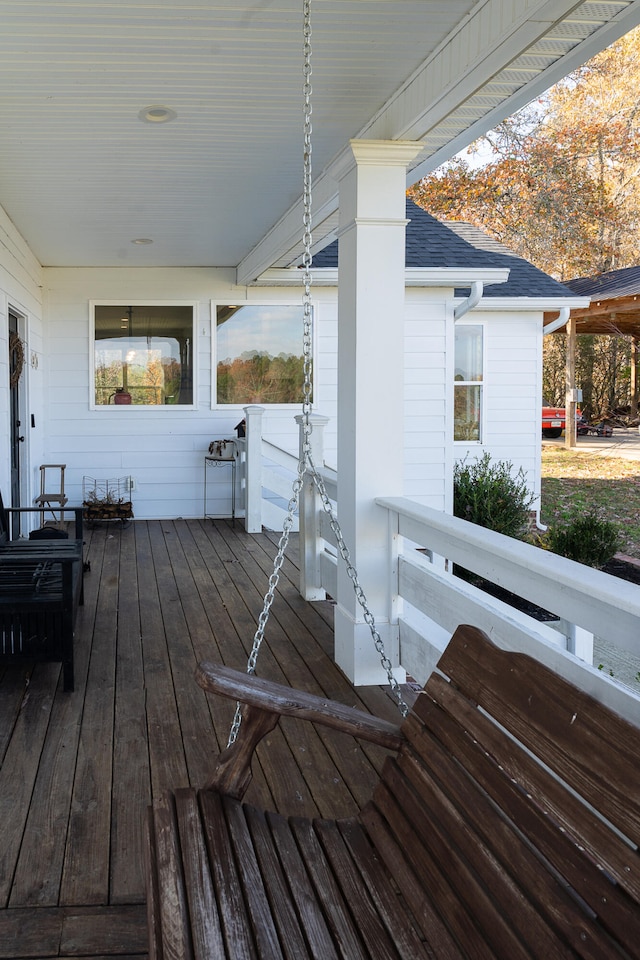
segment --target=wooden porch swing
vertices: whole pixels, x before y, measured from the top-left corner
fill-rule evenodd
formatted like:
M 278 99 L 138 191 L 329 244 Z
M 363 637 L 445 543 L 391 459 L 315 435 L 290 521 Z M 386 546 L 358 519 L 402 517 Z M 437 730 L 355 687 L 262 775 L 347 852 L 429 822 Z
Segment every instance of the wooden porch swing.
M 640 957 L 640 803 L 639 730 L 528 656 L 499 650 L 481 630 L 460 625 L 410 713 L 404 702 L 310 452 L 311 338 L 311 212 L 310 0 L 303 0 L 305 57 L 304 246 L 304 330 L 303 453 L 246 674 L 208 663 L 199 666 L 196 679 L 203 689 L 238 701 L 227 749 L 220 755 L 211 784 L 199 792 L 190 787 L 163 794 L 149 809 L 146 824 L 147 907 L 150 960 L 305 960 L 434 960 L 559 960 L 576 957 L 604 960 Z M 316 484 L 404 720 L 399 727 L 348 707 L 253 676 L 303 479 L 308 472 Z M 337 820 L 286 817 L 241 803 L 251 778 L 251 761 L 256 746 L 282 716 L 312 721 L 388 748 L 396 754 L 388 757 L 371 800 L 355 818 Z
M 401 728 L 337 704 L 221 667 L 201 664 L 197 680 L 206 690 L 245 701 L 245 717 L 236 742 L 221 755 L 212 785 L 203 791 L 179 790 L 156 801 L 148 816 L 148 909 L 151 958 L 245 958 L 418 960 L 422 958 L 484 960 L 640 957 L 640 768 L 637 762 L 640 739 L 637 729 L 533 659 L 498 649 L 477 628 L 461 625 Z M 239 802 L 249 782 L 252 749 L 283 715 L 309 719 L 398 750 L 388 758 L 371 800 L 356 818 L 338 821 L 286 818 Z

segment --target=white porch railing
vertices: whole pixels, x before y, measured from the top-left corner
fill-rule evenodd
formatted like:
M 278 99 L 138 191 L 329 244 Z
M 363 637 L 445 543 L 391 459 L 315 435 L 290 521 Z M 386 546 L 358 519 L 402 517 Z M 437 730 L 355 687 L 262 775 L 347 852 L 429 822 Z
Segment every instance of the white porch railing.
M 573 651 L 573 639 L 580 628 L 640 657 L 640 591 L 637 586 L 575 562 L 402 498 L 377 499 L 377 503 L 390 514 L 390 586 L 396 603 L 400 637 L 400 662 L 420 683 L 425 681 L 458 624 L 471 623 L 483 629 L 498 645 L 530 654 L 619 712 L 640 721 L 640 698 L 602 674 Z M 453 562 L 556 614 L 560 619 L 553 625 L 540 622 L 454 576 L 447 568 Z
M 238 440 L 238 455 L 240 468 L 241 496 L 241 505 L 244 509 L 245 527 L 248 532 L 260 532 L 263 526 L 271 530 L 281 530 L 292 493 L 292 482 L 297 473 L 297 458 L 262 438 L 262 416 L 265 408 L 258 406 L 245 406 L 246 437 Z M 291 530 L 298 531 L 298 520 L 296 515 Z
M 482 628 L 500 646 L 528 653 L 617 711 L 640 724 L 640 697 L 591 666 L 593 634 L 640 657 L 640 589 L 635 585 L 404 498 L 380 498 L 375 501 L 389 515 L 388 590 L 387 606 L 399 628 L 399 664 L 419 682 L 424 684 L 457 625 L 468 622 Z M 337 553 L 334 534 L 311 481 L 303 486 L 300 514 L 301 594 L 308 600 L 336 595 Z M 552 624 L 538 621 L 453 575 L 451 567 L 456 564 L 558 616 Z M 314 463 L 321 463 L 322 417 L 312 433 Z M 337 497 L 337 473 L 322 469 L 329 497 Z M 290 492 L 296 461 L 290 456 L 292 471 L 287 481 Z M 266 451 L 273 456 L 271 444 Z

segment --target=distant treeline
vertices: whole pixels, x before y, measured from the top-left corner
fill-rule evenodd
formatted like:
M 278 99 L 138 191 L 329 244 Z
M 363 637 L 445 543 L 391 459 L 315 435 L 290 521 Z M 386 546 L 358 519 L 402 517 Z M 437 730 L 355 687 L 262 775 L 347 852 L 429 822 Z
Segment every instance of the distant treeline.
M 217 366 L 217 402 L 229 404 L 263 403 L 276 404 L 293 404 L 302 402 L 303 369 L 304 357 L 281 354 L 275 357 L 265 353 L 242 354 L 244 355 L 231 361 L 227 360 L 219 362 Z

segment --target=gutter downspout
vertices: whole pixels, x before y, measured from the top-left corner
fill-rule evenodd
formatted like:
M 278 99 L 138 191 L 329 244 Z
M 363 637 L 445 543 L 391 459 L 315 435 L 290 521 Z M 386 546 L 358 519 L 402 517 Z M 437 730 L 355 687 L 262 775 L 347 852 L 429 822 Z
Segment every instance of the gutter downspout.
M 545 336 L 555 332 L 564 326 L 565 326 L 569 319 L 571 307 L 565 306 L 560 308 L 559 316 L 542 330 Z
M 483 281 L 473 281 L 471 284 L 471 291 L 469 297 L 456 306 L 454 310 L 454 320 L 458 320 L 477 305 L 482 297 L 483 291 Z
M 543 335 L 551 334 L 565 326 L 569 319 L 570 313 L 570 307 L 565 306 L 560 308 L 559 316 L 543 329 Z M 536 528 L 541 531 L 544 532 L 549 528 L 540 522 L 540 510 L 536 510 Z

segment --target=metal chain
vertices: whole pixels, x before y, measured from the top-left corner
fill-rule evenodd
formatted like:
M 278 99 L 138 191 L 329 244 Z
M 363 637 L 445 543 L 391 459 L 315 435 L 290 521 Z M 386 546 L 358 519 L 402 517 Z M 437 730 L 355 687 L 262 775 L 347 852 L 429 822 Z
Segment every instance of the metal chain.
M 274 599 L 305 477 L 307 470 L 313 479 L 325 511 L 328 515 L 348 575 L 352 582 L 356 598 L 363 611 L 365 621 L 370 629 L 375 646 L 402 715 L 407 716 L 408 708 L 402 697 L 399 685 L 393 673 L 393 665 L 386 655 L 384 646 L 349 554 L 338 520 L 326 491 L 325 485 L 312 460 L 310 438 L 312 430 L 311 418 L 312 406 L 312 306 L 311 296 L 312 274 L 312 135 L 311 0 L 303 0 L 303 30 L 304 52 L 303 71 L 304 127 L 303 180 L 303 331 L 303 368 L 302 423 L 303 437 L 297 473 L 293 486 L 274 564 L 247 664 L 247 673 L 254 673 L 260 649 Z M 235 743 L 242 722 L 241 705 L 237 703 L 229 735 L 227 748 Z
M 370 630 L 375 647 L 379 655 L 381 664 L 387 675 L 389 685 L 395 697 L 400 711 L 403 717 L 407 716 L 409 709 L 403 698 L 400 686 L 393 672 L 393 665 L 386 653 L 383 641 L 376 626 L 374 614 L 369 609 L 367 599 L 359 580 L 357 571 L 351 561 L 349 550 L 345 542 L 341 528 L 327 492 L 323 478 L 316 468 L 310 455 L 309 457 L 309 469 L 326 514 L 328 515 L 331 528 L 336 538 L 338 549 L 345 564 L 345 569 L 352 583 L 356 599 L 363 612 L 363 618 Z
M 247 673 L 254 673 L 259 652 L 275 595 L 304 479 L 310 456 L 312 377 L 312 305 L 311 301 L 312 191 L 312 125 L 311 120 L 312 108 L 311 25 L 310 0 L 303 0 L 303 101 L 304 123 L 303 182 L 303 358 L 303 395 L 302 399 L 303 429 L 302 449 L 298 464 L 298 474 L 294 483 L 273 568 L 247 665 Z M 228 740 L 228 748 L 236 741 L 242 720 L 241 705 L 237 702 Z

